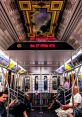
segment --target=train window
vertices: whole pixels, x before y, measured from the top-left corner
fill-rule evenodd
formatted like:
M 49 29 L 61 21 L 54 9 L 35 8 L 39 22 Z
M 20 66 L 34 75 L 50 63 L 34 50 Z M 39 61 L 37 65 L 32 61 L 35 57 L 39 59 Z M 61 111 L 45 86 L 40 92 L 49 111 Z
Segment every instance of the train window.
M 8 74 L 8 82 L 10 88 L 11 82 L 11 71 L 9 71 Z
M 52 88 L 53 90 L 57 90 L 57 76 L 53 76 L 52 79 Z
M 27 90 L 30 89 L 30 78 L 25 78 L 25 91 L 29 91 Z
M 38 90 L 38 76 L 35 76 L 35 90 Z
M 44 90 L 47 90 L 47 84 L 48 86 L 47 80 L 47 76 L 44 76 Z
M 11 84 L 11 88 L 14 89 L 15 79 L 14 75 L 12 75 Z
M 60 77 L 58 75 L 57 82 L 57 87 L 59 87 L 60 83 Z

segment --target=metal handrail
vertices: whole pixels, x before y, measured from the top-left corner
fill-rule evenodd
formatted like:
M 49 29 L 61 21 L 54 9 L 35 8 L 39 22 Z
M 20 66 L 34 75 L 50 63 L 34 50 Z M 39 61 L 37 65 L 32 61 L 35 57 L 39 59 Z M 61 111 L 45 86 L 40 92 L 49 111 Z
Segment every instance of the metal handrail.
M 78 77 L 78 74 L 75 78 L 74 83 L 72 87 L 72 97 L 73 109 L 74 117 L 75 117 L 74 106 L 74 100 L 73 89 L 76 81 Z M 77 75 L 80 71 L 80 69 L 81 65 L 78 70 Z
M 72 94 L 71 93 L 65 96 L 65 93 L 71 90 L 72 86 L 70 89 L 66 90 L 64 88 L 63 92 L 64 90 L 64 101 L 66 105 L 66 97 L 69 97 L 67 96 Z
M 24 93 L 24 92 L 17 88 L 16 89 L 18 90 L 23 93 Z
M 16 100 L 16 98 L 22 102 L 24 102 L 24 98 L 22 98 L 22 97 L 18 95 L 18 98 L 17 95 L 13 95 L 11 92 L 11 96 L 13 96 Z M 10 99 L 12 99 L 11 97 Z
M 19 99 L 23 100 L 24 103 L 24 98 L 20 97 L 23 96 L 25 96 L 16 91 L 10 88 L 11 92 L 10 90 L 11 96 L 13 96 L 17 98 L 21 98 Z M 14 95 L 13 95 L 11 91 L 13 91 Z M 17 95 L 18 93 L 18 97 Z M 19 96 L 20 95 L 22 96 Z
M 7 79 L 6 81 L 6 76 L 2 67 L 1 68 L 3 74 L 8 87 L 8 95 L 10 93 L 9 89 L 9 85 Z M 7 109 L 7 117 L 9 116 L 9 109 Z M 8 97 L 8 104 L 9 106 L 10 95 Z
M 66 97 L 68 97 L 68 95 L 72 94 L 72 101 L 73 99 L 73 88 L 77 79 L 78 76 L 76 74 L 76 77 L 72 86 L 69 90 L 65 91 L 64 90 L 64 95 L 65 105 L 67 101 L 66 102 Z M 79 70 L 82 65 L 81 63 L 80 65 L 79 65 L 74 68 L 72 69 L 74 69 L 78 67 L 79 67 L 77 74 L 78 74 L 80 70 Z M 69 94 L 65 96 L 65 93 L 71 90 L 72 88 L 72 93 Z M 74 106 L 74 103 L 73 104 Z
M 11 93 L 11 96 L 13 96 L 17 98 L 18 97 L 16 96 Z M 20 97 L 22 99 L 24 99 L 20 96 L 17 96 Z
M 18 97 L 13 94 L 10 95 L 16 98 Z M 12 98 L 11 97 L 11 99 L 12 99 Z
M 73 93 L 69 93 L 69 94 L 64 97 L 67 97 Z
M 72 88 L 71 86 L 71 88 L 67 90 L 63 90 L 66 92 L 70 91 Z
M 24 95 L 20 93 L 10 88 L 10 90 L 12 90 L 12 91 L 17 93 L 23 96 Z

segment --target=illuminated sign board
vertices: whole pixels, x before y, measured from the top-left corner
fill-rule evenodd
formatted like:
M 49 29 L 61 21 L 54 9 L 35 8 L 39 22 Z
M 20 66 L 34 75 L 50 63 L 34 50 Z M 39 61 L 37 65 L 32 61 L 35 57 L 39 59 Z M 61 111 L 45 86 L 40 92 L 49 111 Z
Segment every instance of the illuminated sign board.
M 64 42 L 50 42 L 52 41 L 48 42 L 37 42 L 33 41 L 35 42 L 17 42 L 12 45 L 7 49 L 10 50 L 73 50 L 73 47 L 72 47 L 68 44 Z

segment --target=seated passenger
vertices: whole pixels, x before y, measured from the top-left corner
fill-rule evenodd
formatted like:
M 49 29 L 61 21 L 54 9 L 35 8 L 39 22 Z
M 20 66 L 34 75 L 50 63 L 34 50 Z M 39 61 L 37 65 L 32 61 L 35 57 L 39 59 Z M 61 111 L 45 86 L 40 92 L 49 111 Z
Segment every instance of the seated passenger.
M 28 110 L 32 110 L 33 111 L 35 109 L 32 109 L 32 101 L 30 95 L 26 94 L 24 100 L 24 102 Z
M 16 105 L 17 101 L 17 100 L 10 101 L 12 102 L 7 106 L 8 107 L 4 106 L 5 101 L 6 102 L 9 95 L 8 96 L 8 92 L 7 88 L 4 92 L 0 92 L 0 117 L 7 117 L 7 109 L 9 109 L 15 105 Z M 23 104 L 19 104 L 19 105 L 15 107 L 12 111 L 15 112 L 15 113 L 14 114 L 10 113 L 9 113 L 8 117 L 20 117 L 24 117 L 22 116 L 27 117 L 28 117 L 26 111 L 25 105 Z M 16 112 L 16 116 L 15 115 L 15 114 Z M 15 111 L 13 111 L 13 110 L 14 110 Z
M 6 109 L 4 105 L 4 104 L 7 100 L 8 96 L 8 91 L 6 89 L 4 92 L 0 92 L 0 117 L 6 117 L 7 116 Z
M 58 95 L 55 94 L 52 100 L 52 103 L 48 106 L 48 110 L 54 110 L 60 107 L 60 105 L 56 99 L 56 96 Z
M 68 104 L 60 106 L 62 107 L 56 110 L 58 117 L 62 117 L 65 116 L 63 117 L 67 116 L 65 117 L 70 116 L 71 117 L 71 115 L 73 112 L 73 106 L 72 102 L 72 98 L 71 96 L 70 103 Z M 81 108 L 81 95 L 79 93 L 79 88 L 76 86 L 75 85 L 73 89 L 74 101 L 74 107 L 78 107 Z
M 15 100 L 14 102 L 13 100 L 13 104 L 11 101 L 11 107 L 9 104 L 10 109 L 9 107 L 9 113 L 12 115 L 14 115 L 14 117 L 28 117 L 26 111 L 26 107 L 24 103 L 20 102 Z

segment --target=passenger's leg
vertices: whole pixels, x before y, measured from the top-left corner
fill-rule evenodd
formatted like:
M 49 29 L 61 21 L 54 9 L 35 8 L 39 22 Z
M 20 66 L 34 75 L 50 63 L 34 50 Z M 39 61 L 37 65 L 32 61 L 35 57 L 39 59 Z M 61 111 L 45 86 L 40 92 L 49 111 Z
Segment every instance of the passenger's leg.
M 60 117 L 65 117 L 66 116 L 67 117 L 67 114 L 65 110 L 62 110 L 60 107 L 60 109 L 55 112 L 57 112 L 57 116 Z

